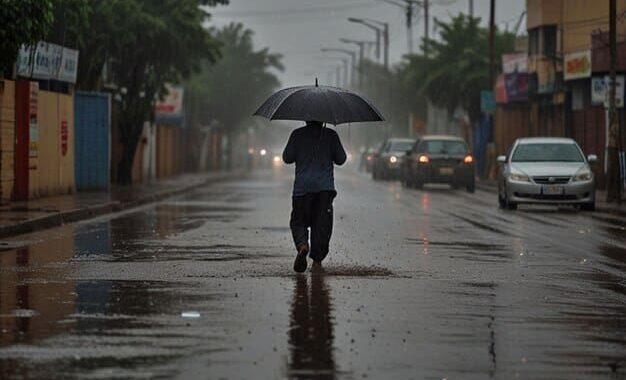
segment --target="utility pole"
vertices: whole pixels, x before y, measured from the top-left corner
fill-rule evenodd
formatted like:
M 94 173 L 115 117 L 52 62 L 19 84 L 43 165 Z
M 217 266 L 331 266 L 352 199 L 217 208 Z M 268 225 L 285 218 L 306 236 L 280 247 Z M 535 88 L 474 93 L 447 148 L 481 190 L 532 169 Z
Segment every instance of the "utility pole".
M 422 0 L 379 0 L 396 6 L 402 8 L 405 12 L 406 17 L 407 39 L 408 51 L 411 55 L 413 52 L 413 29 L 414 7 L 422 5 Z M 428 0 L 425 0 L 426 8 L 428 5 Z
M 493 92 L 495 80 L 495 48 L 494 44 L 495 34 L 495 0 L 490 0 L 489 40 L 489 86 L 488 90 Z M 487 153 L 486 157 L 487 161 L 487 165 L 485 165 L 486 171 L 486 177 L 491 179 L 495 177 L 495 156 L 496 148 L 494 142 L 494 119 L 493 114 L 489 114 L 489 120 L 490 130 L 487 141 Z
M 469 0 L 469 15 L 470 17 L 474 17 L 474 2 L 473 0 Z
M 495 28 L 495 0 L 490 0 L 490 10 L 489 33 L 489 80 L 490 90 L 493 90 L 494 81 L 495 77 L 495 50 L 494 46 Z
M 425 0 L 423 1 L 424 15 L 424 37 L 427 41 L 429 38 L 429 0 Z
M 616 0 L 610 0 L 609 5 L 609 24 L 610 62 L 609 106 L 609 132 L 607 148 L 607 202 L 614 202 L 621 203 L 621 180 L 619 158 L 620 135 L 619 126 L 616 109 L 616 72 L 617 58 L 616 43 Z

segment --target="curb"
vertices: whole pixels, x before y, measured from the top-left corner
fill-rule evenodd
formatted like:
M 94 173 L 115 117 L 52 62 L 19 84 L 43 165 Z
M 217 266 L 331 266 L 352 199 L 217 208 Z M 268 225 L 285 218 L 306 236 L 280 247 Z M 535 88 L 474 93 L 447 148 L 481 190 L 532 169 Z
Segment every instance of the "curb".
M 4 238 L 44 230 L 101 216 L 135 208 L 189 192 L 209 184 L 226 180 L 234 176 L 239 173 L 230 173 L 214 177 L 195 184 L 173 189 L 167 190 L 126 201 L 113 201 L 93 206 L 87 206 L 83 208 L 58 212 L 48 215 L 27 220 L 10 225 L 0 227 L 0 238 Z
M 626 217 L 626 210 L 617 209 L 613 206 L 608 204 L 602 203 L 596 203 L 596 211 L 598 211 L 623 217 Z M 498 191 L 497 186 L 476 182 L 476 188 L 485 191 L 495 193 Z

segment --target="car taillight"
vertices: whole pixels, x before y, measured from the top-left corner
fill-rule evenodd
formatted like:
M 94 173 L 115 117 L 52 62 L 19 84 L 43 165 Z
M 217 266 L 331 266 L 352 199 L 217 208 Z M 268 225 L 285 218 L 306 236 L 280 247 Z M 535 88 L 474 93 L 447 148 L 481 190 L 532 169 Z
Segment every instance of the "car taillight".
M 466 155 L 468 156 L 465 156 L 464 160 L 463 160 L 465 164 L 469 164 L 473 163 L 474 160 L 472 156 L 470 155 Z
M 429 157 L 426 155 L 421 155 L 420 157 L 419 155 L 418 161 L 421 163 L 429 163 L 430 161 Z

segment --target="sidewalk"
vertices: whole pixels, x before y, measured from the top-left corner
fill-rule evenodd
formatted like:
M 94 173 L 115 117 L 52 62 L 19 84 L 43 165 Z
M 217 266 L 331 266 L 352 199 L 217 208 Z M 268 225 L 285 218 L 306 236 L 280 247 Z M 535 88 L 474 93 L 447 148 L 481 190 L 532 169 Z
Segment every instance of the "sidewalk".
M 603 190 L 596 190 L 596 210 L 599 211 L 617 215 L 622 216 L 626 216 L 626 199 L 623 199 L 622 203 L 619 205 L 615 203 L 606 203 L 606 192 Z M 497 192 L 497 182 L 494 180 L 480 180 L 476 182 L 477 189 L 479 189 L 495 193 Z
M 167 180 L 159 180 L 146 184 L 140 184 L 127 187 L 112 186 L 110 191 L 79 192 L 74 194 L 46 197 L 38 199 L 20 202 L 12 202 L 0 207 L 0 238 L 28 233 L 82 220 L 135 207 L 187 192 L 210 183 L 232 178 L 236 173 L 211 172 L 207 173 L 184 174 Z

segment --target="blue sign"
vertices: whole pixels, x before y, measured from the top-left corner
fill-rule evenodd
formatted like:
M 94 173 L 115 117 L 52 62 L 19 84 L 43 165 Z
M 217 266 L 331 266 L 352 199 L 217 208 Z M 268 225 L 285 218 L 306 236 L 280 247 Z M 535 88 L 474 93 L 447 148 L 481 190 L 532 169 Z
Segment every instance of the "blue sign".
M 494 112 L 496 108 L 496 103 L 494 93 L 493 91 L 481 91 L 481 111 L 484 113 L 490 114 Z

